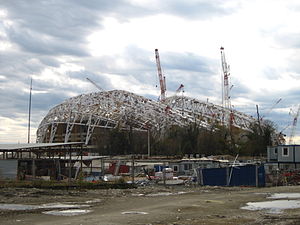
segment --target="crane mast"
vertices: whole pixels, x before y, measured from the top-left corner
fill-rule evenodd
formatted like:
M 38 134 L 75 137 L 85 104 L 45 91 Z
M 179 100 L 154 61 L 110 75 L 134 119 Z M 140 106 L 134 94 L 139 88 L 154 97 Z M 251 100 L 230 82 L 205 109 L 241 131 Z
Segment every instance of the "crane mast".
M 272 106 L 267 112 L 268 113 L 264 113 L 266 114 L 262 117 L 260 118 L 262 119 L 266 117 L 267 117 L 268 114 L 274 109 L 277 104 L 279 104 L 279 103 L 282 99 L 283 98 L 279 98 Z
M 95 82 L 88 78 L 85 78 L 98 89 L 101 91 L 104 91 L 103 88 L 102 88 L 97 84 Z
M 226 61 L 224 49 L 224 47 L 222 47 L 220 48 L 221 52 L 221 60 L 222 64 L 223 78 L 223 85 L 222 102 L 224 107 L 228 109 L 231 109 L 231 105 L 229 91 L 230 91 L 229 84 L 229 78 L 228 80 L 230 73 L 230 68 Z
M 155 53 L 157 69 L 159 78 L 161 94 L 160 100 L 163 101 L 161 102 L 165 101 L 166 95 L 166 83 L 165 78 L 162 74 L 162 68 L 161 70 L 160 60 L 159 56 L 158 49 L 155 49 Z
M 290 146 L 292 143 L 293 145 L 293 139 L 294 137 L 297 124 L 298 116 L 299 118 L 300 108 L 300 104 L 297 111 L 297 112 L 293 119 L 292 127 L 290 136 L 289 141 Z
M 184 85 L 182 83 L 176 91 L 176 94 L 180 92 L 180 91 L 184 92 Z

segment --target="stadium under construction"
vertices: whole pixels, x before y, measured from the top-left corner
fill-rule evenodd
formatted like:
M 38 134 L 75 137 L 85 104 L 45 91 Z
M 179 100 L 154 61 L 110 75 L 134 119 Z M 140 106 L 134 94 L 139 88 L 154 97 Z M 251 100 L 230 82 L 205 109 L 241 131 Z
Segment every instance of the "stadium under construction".
M 80 95 L 69 99 L 51 109 L 44 119 L 41 122 L 37 131 L 37 142 L 43 143 L 44 142 L 59 142 L 82 141 L 88 144 L 93 144 L 93 135 L 98 130 L 102 128 L 106 129 L 119 127 L 121 129 L 133 129 L 143 131 L 150 131 L 157 134 L 162 134 L 171 126 L 187 126 L 192 123 L 195 123 L 202 127 L 210 128 L 212 123 L 222 123 L 231 119 L 233 127 L 239 128 L 243 130 L 248 130 L 251 123 L 255 121 L 255 118 L 234 110 L 230 110 L 226 108 L 210 103 L 187 97 L 177 96 L 166 98 L 164 102 L 158 102 L 126 91 L 114 90 Z
M 171 97 L 166 97 L 166 80 L 162 72 L 158 50 L 155 48 L 155 55 L 161 93 L 159 102 L 122 90 L 104 91 L 95 83 L 91 80 L 86 78 L 100 90 L 100 92 L 84 94 L 68 99 L 62 103 L 52 108 L 40 124 L 37 131 L 37 142 L 41 143 L 64 142 L 83 142 L 87 145 L 92 145 L 96 144 L 96 138 L 108 129 L 117 127 L 123 130 L 135 130 L 150 133 L 159 137 L 163 136 L 168 129 L 173 126 L 185 127 L 193 123 L 200 127 L 210 129 L 212 125 L 219 124 L 242 130 L 249 130 L 249 126 L 257 119 L 232 109 L 230 101 L 229 90 L 229 67 L 226 62 L 224 48 L 221 47 L 221 57 L 223 73 L 222 80 L 223 87 L 222 94 L 222 106 L 217 105 L 189 97 L 175 95 Z M 183 85 L 182 83 L 176 92 L 183 91 Z

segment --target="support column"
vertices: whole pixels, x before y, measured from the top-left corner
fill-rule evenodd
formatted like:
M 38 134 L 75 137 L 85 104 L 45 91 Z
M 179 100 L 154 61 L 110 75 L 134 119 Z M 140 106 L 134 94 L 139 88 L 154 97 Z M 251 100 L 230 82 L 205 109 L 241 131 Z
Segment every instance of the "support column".
M 134 160 L 134 156 L 132 156 L 132 161 L 131 172 L 132 180 L 132 184 L 134 184 L 134 179 L 135 173 L 134 169 L 135 171 Z
M 91 160 L 90 167 L 91 165 L 90 170 L 91 175 L 92 174 L 93 168 L 93 160 Z
M 226 167 L 226 185 L 229 186 L 230 184 L 230 176 L 229 173 L 230 175 L 229 171 L 229 167 Z
M 150 142 L 150 132 L 149 128 L 147 132 L 148 134 L 148 157 L 152 156 L 151 155 Z
M 199 169 L 197 169 L 197 176 L 198 184 L 202 186 L 204 185 L 203 176 L 203 169 L 201 168 Z
M 162 169 L 163 175 L 163 184 L 166 185 L 166 169 L 165 171 L 166 167 L 166 163 L 164 161 L 163 166 L 163 171 Z
M 255 175 L 256 181 L 256 187 L 260 186 L 259 185 L 259 178 L 258 169 L 258 165 L 255 165 L 255 173 L 256 177 Z
M 35 159 L 32 159 L 32 174 L 33 178 L 36 178 L 36 172 Z
M 101 176 L 103 177 L 105 174 L 105 167 L 104 160 L 105 159 L 101 158 Z
M 82 173 L 83 169 L 82 171 L 83 163 L 83 154 L 82 149 L 80 154 L 81 154 L 80 170 L 81 176 L 82 178 L 83 171 Z
M 69 149 L 69 179 L 68 177 L 69 180 L 69 184 L 71 181 L 71 152 Z

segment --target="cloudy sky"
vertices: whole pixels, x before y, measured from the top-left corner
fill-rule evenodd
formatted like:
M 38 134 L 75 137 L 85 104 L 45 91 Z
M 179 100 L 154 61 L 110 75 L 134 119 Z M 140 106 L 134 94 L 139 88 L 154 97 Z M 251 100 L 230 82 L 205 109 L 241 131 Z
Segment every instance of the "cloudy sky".
M 159 94 L 157 73 L 155 61 L 154 49 L 158 47 L 162 66 L 167 80 L 167 95 L 171 96 L 181 83 L 185 85 L 185 95 L 221 104 L 221 80 L 220 47 L 224 46 L 227 61 L 231 69 L 230 81 L 234 85 L 231 91 L 232 103 L 236 109 L 256 117 L 256 105 L 259 105 L 261 115 L 275 122 L 280 130 L 291 124 L 292 117 L 289 113 L 291 108 L 295 114 L 299 105 L 300 87 L 300 2 L 296 0 L 122 0 L 63 0 L 0 0 L 0 143 L 15 143 L 27 141 L 28 106 L 30 79 L 33 78 L 32 115 L 31 141 L 35 142 L 35 132 L 40 122 L 50 109 L 67 98 L 81 94 L 97 91 L 97 88 L 87 81 L 86 77 L 90 78 L 105 90 L 124 89 L 156 100 Z M 279 98 L 283 98 L 273 110 L 269 111 Z M 300 137 L 300 128 L 295 134 Z M 289 127 L 284 131 L 289 135 Z

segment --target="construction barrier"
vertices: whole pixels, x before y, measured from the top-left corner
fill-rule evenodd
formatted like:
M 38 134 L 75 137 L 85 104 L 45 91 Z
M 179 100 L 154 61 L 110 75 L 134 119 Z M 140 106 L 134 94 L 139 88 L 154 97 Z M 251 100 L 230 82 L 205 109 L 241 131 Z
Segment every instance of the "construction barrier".
M 200 168 L 197 170 L 198 182 L 200 185 L 219 186 L 254 186 L 261 187 L 265 186 L 265 172 L 263 164 L 259 166 L 257 165 L 247 165 L 245 166 L 237 166 L 222 168 L 214 168 L 204 169 Z

